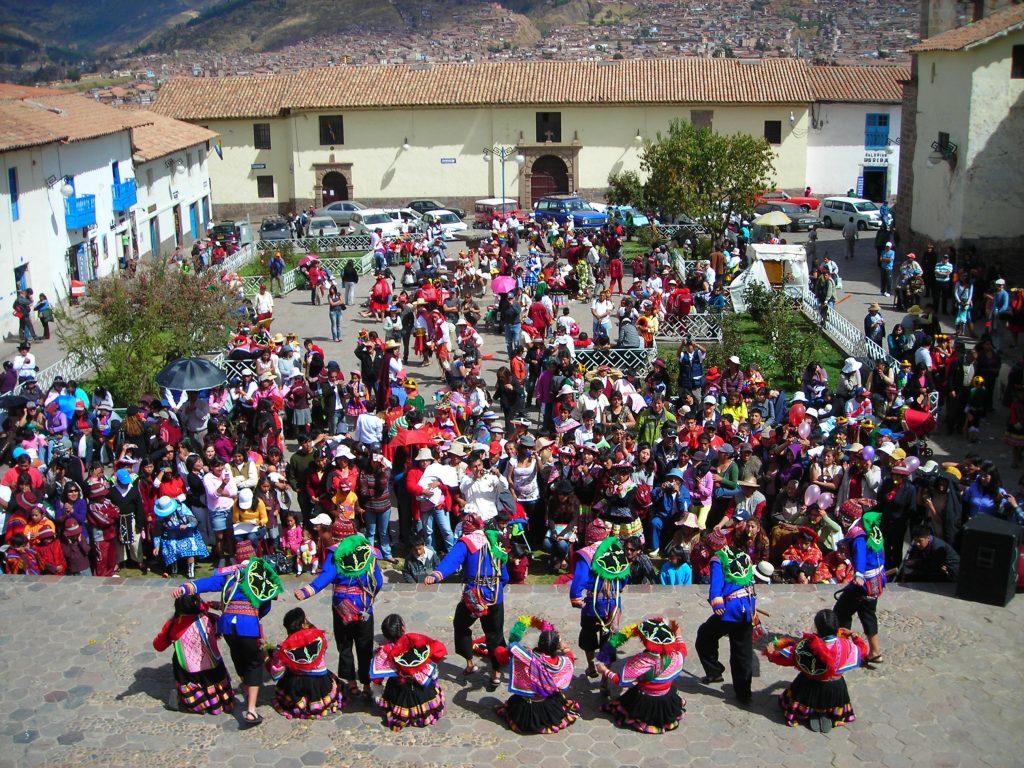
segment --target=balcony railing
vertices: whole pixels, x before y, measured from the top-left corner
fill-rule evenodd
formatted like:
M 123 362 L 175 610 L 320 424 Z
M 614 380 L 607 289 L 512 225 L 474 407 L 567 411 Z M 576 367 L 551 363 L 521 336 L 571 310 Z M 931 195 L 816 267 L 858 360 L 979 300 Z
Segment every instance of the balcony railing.
M 96 224 L 95 195 L 76 195 L 65 199 L 65 215 L 66 229 L 71 230 L 85 228 Z
M 116 212 L 125 212 L 130 210 L 137 202 L 137 192 L 135 179 L 129 179 L 112 185 L 113 210 Z

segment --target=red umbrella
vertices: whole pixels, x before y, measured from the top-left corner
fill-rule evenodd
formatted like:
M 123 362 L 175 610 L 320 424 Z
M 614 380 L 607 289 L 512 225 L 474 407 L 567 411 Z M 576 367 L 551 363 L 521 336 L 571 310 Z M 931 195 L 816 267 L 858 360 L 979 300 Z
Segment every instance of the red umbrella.
M 299 261 L 298 266 L 300 268 L 306 267 L 311 263 L 315 261 L 319 261 L 319 257 L 314 254 L 308 254 Z
M 434 426 L 425 426 L 415 429 L 400 429 L 394 438 L 383 446 L 383 453 L 387 459 L 392 461 L 396 448 L 429 445 L 435 444 L 435 437 L 440 436 L 440 431 Z
M 492 290 L 495 295 L 499 295 L 510 292 L 516 287 L 516 279 L 510 276 L 503 275 L 493 278 L 491 284 Z

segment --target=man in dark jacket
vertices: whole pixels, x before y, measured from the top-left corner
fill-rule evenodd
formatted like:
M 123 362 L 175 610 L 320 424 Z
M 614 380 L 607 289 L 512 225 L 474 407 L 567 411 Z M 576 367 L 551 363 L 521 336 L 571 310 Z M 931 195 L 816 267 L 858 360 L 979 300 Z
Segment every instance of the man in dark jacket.
M 950 544 L 934 536 L 927 525 L 921 525 L 912 532 L 911 547 L 906 556 L 900 578 L 905 581 L 956 581 L 959 573 L 960 557 Z
M 127 469 L 119 469 L 115 475 L 115 482 L 107 498 L 118 510 L 117 538 L 118 544 L 118 561 L 123 567 L 129 560 L 137 565 L 144 574 L 148 572 L 147 559 L 142 535 L 146 528 L 146 518 L 141 496 L 136 483 Z
M 345 415 L 344 407 L 345 397 L 345 384 L 340 375 L 340 367 L 332 360 L 328 367 L 328 378 L 319 383 L 321 404 L 329 434 L 338 434 L 340 425 Z
M 644 343 L 636 327 L 631 318 L 627 315 L 621 319 L 619 329 L 618 341 L 616 346 L 619 348 L 644 349 Z

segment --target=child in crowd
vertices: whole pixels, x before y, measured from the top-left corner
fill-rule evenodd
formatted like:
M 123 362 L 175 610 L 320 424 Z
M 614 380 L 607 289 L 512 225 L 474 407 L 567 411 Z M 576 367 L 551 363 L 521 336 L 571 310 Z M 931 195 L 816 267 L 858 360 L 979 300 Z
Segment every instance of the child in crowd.
M 283 526 L 281 532 L 281 547 L 285 554 L 291 559 L 297 561 L 299 549 L 302 539 L 302 530 L 298 525 L 295 515 L 286 515 L 283 520 Z
M 659 578 L 661 585 L 678 586 L 692 584 L 692 573 L 687 552 L 681 546 L 673 546 L 669 551 L 667 560 L 661 567 Z
M 308 529 L 303 529 L 301 533 L 301 542 L 298 548 L 296 566 L 296 575 L 302 575 L 305 569 L 311 574 L 315 574 L 319 572 L 319 562 L 317 546 L 312 534 Z

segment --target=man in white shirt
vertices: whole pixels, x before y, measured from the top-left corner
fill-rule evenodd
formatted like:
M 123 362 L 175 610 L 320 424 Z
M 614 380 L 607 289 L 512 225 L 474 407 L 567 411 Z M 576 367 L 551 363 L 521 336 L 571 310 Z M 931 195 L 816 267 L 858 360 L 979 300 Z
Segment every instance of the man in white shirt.
M 359 443 L 368 447 L 372 450 L 377 450 L 381 445 L 385 423 L 382 419 L 372 413 L 367 412 L 359 415 L 356 421 L 356 439 Z
M 31 344 L 27 342 L 23 342 L 18 348 L 18 352 L 14 357 L 12 361 L 13 367 L 18 373 L 19 380 L 26 378 L 31 374 L 36 374 L 36 358 L 31 352 Z
M 262 320 L 273 316 L 274 302 L 273 295 L 267 290 L 267 286 L 261 283 L 259 291 L 253 299 L 253 305 L 258 320 Z
M 475 456 L 469 462 L 466 473 L 460 483 L 460 491 L 465 502 L 474 504 L 481 519 L 485 522 L 496 516 L 498 512 L 497 503 L 499 490 L 508 490 L 508 482 L 494 466 L 489 470 L 484 471 L 482 458 Z
M 592 302 L 591 309 L 593 321 L 593 335 L 596 340 L 599 330 L 603 328 L 605 334 L 610 338 L 610 328 L 611 314 L 614 308 L 608 291 L 602 291 L 599 297 Z
M 203 444 L 208 426 L 209 416 L 209 400 L 198 398 L 198 392 L 188 392 L 185 402 L 179 408 L 177 414 L 178 422 L 183 431 L 199 445 Z
M 578 413 L 582 414 L 588 411 L 593 412 L 597 423 L 603 423 L 603 411 L 611 405 L 603 391 L 604 387 L 604 382 L 601 378 L 596 378 L 590 382 L 588 392 L 582 395 L 577 405 Z

